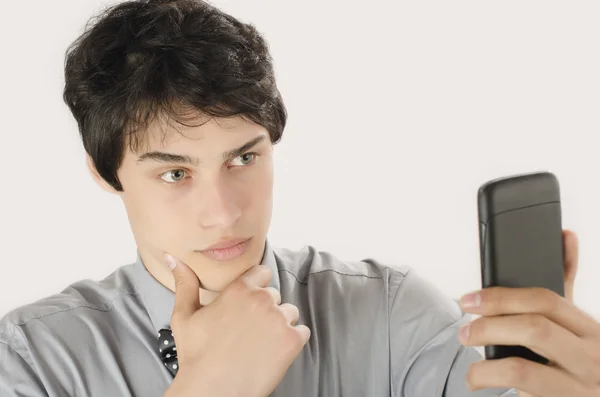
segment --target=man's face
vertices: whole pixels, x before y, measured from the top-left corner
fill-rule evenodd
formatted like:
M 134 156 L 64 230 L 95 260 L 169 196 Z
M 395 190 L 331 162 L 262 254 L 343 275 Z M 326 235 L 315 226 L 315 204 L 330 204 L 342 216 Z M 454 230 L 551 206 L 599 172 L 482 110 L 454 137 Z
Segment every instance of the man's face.
M 199 277 L 203 290 L 218 291 L 251 267 L 260 263 L 272 213 L 273 167 L 272 155 L 273 147 L 266 128 L 239 118 L 213 119 L 201 126 L 185 127 L 177 124 L 178 131 L 157 120 L 146 132 L 146 141 L 135 154 L 128 148 L 118 175 L 124 190 L 120 192 L 140 253 L 145 264 L 159 281 L 166 281 L 170 286 L 171 274 L 163 258 L 163 253 L 167 252 L 190 266 Z M 201 252 L 225 239 L 249 239 L 242 254 L 238 251 Z M 183 156 L 179 160 L 172 156 Z M 246 145 L 255 142 L 251 148 Z

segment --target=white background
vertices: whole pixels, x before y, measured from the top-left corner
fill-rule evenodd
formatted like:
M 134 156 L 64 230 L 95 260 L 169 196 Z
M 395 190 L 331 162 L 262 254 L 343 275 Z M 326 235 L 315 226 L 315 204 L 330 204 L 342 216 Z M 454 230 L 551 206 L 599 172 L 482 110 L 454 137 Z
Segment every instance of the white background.
M 600 4 L 596 1 L 415 1 L 232 0 L 214 2 L 241 19 L 254 23 L 270 43 L 279 84 L 291 117 L 282 142 L 276 147 L 276 200 L 270 239 L 275 245 L 296 248 L 311 244 L 345 259 L 378 258 L 392 264 L 413 266 L 453 298 L 480 287 L 476 206 L 476 192 L 481 183 L 500 176 L 539 170 L 555 171 L 561 182 L 564 226 L 579 233 L 581 245 L 580 270 L 576 285 L 576 303 L 595 316 L 600 315 L 599 145 L 600 117 Z M 7 1 L 0 11 L 1 154 L 0 237 L 2 272 L 0 279 L 0 316 L 15 307 L 63 290 L 70 283 L 83 278 L 102 279 L 117 267 L 135 260 L 135 245 L 120 199 L 101 191 L 88 175 L 75 122 L 62 101 L 64 52 L 93 13 L 109 3 L 89 0 Z

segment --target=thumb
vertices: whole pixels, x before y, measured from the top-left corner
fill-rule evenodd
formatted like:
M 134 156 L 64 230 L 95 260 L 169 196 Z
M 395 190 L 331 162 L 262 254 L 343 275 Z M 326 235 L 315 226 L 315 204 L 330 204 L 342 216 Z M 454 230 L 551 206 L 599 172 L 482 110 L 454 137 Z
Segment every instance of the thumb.
M 175 283 L 175 301 L 172 318 L 175 322 L 186 319 L 192 316 L 195 312 L 201 308 L 199 295 L 200 287 L 200 283 L 198 277 L 192 269 L 182 262 L 170 255 L 165 253 L 165 259 L 172 271 Z
M 577 235 L 573 232 L 569 230 L 564 230 L 563 233 L 564 259 L 564 270 L 565 292 L 565 298 L 572 303 L 574 302 L 574 286 L 576 274 L 577 274 L 579 258 L 579 244 Z

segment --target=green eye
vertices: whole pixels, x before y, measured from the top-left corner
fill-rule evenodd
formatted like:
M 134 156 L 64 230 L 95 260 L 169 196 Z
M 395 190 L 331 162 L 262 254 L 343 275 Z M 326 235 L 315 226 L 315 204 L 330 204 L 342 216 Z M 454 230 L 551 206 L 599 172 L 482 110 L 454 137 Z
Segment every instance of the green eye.
M 255 160 L 258 155 L 255 153 L 246 153 L 244 154 L 239 156 L 235 159 L 232 161 L 232 165 L 237 166 L 244 166 L 249 165 Z M 239 163 L 241 164 L 234 164 L 234 162 L 239 159 Z
M 174 169 L 176 170 L 171 170 L 164 173 L 160 176 L 162 180 L 168 183 L 175 183 L 180 181 L 185 178 L 185 170 L 179 169 Z

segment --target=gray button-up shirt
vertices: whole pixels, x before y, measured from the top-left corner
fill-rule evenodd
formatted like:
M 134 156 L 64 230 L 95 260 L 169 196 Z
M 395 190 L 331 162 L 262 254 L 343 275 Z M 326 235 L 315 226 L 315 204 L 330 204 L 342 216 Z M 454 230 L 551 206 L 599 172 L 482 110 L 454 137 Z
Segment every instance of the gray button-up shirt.
M 274 276 L 271 285 L 281 291 L 282 301 L 297 305 L 300 313 L 299 323 L 307 325 L 312 331 L 311 337 L 271 397 L 366 397 L 467 397 L 518 396 L 513 389 L 487 389 L 471 392 L 466 388 L 465 381 L 469 365 L 483 358 L 477 349 L 460 346 L 457 335 L 459 326 L 470 319 L 455 302 L 408 267 L 392 267 L 371 259 L 353 262 L 342 261 L 328 253 L 308 247 L 298 251 L 272 248 L 267 241 L 262 265 L 272 268 Z M 61 293 L 14 310 L 0 320 L 0 397 L 126 396 L 161 397 L 173 379 L 158 355 L 157 330 L 168 326 L 174 303 L 174 294 L 154 279 L 144 266 L 138 254 L 136 263 L 123 266 L 101 281 L 86 280 L 72 284 Z

